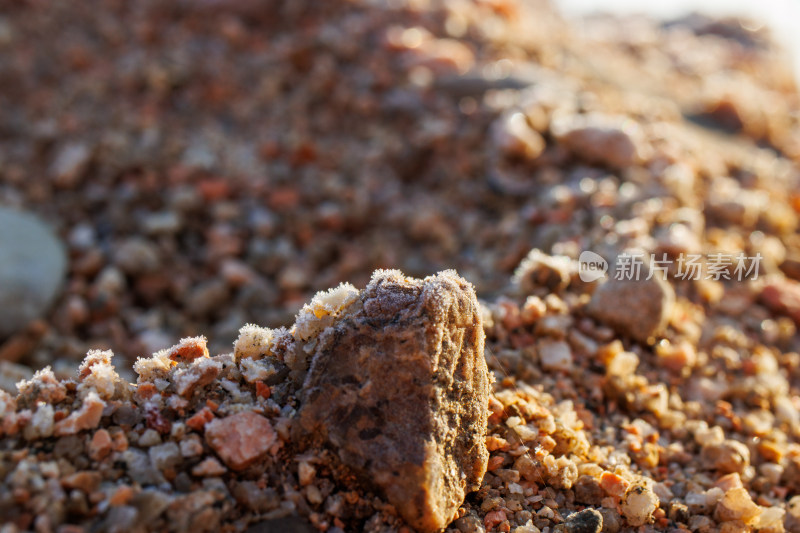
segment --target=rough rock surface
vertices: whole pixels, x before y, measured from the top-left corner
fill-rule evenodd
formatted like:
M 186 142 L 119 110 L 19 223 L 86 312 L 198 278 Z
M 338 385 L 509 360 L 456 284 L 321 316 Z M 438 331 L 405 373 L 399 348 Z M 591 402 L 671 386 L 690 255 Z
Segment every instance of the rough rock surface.
M 33 320 L 40 317 L 52 303 L 62 284 L 66 269 L 66 258 L 63 246 L 51 230 L 35 216 L 18 210 L 0 207 L 0 338 L 12 334 Z
M 663 332 L 668 322 L 675 300 L 674 291 L 670 285 L 655 276 L 648 280 L 643 277 L 639 279 L 610 279 L 596 290 L 587 308 L 588 312 L 598 320 L 611 326 L 622 334 L 643 342 Z
M 315 444 L 325 442 L 338 450 L 341 460 L 364 478 L 381 488 L 409 525 L 420 531 L 438 531 L 453 519 L 467 492 L 477 489 L 487 468 L 488 453 L 484 443 L 490 385 L 484 356 L 484 335 L 477 301 L 472 286 L 450 270 L 421 280 L 405 278 L 399 271 L 378 271 L 358 300 L 316 340 L 316 348 L 303 387 L 303 403 L 296 428 Z

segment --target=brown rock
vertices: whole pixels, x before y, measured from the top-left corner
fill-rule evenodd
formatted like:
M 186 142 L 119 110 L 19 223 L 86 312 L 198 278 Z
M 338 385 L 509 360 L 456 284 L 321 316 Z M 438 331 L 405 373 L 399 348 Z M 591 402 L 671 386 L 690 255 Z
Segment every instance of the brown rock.
M 535 248 L 529 252 L 516 269 L 513 278 L 514 284 L 525 294 L 530 294 L 540 287 L 544 287 L 553 292 L 560 292 L 568 286 L 575 269 L 575 264 L 569 257 L 547 254 Z
M 588 312 L 596 319 L 618 330 L 621 334 L 629 336 L 641 342 L 645 342 L 662 333 L 668 322 L 675 300 L 674 290 L 669 284 L 657 278 L 658 272 L 650 280 L 646 280 L 646 274 L 643 269 L 641 279 L 610 279 L 596 290 L 587 308 Z
M 186 420 L 186 425 L 198 431 L 202 429 L 205 425 L 208 422 L 214 418 L 212 411 L 206 407 L 205 407 L 194 415 Z
M 35 349 L 42 335 L 31 334 L 31 332 L 24 330 L 12 336 L 2 344 L 0 346 L 0 361 L 4 361 L 17 362 L 21 360 Z
M 761 299 L 768 308 L 777 313 L 789 316 L 796 324 L 800 325 L 800 282 L 786 279 L 776 279 L 767 283 L 763 288 L 761 294 Z
M 783 474 L 780 482 L 792 492 L 800 492 L 800 457 L 794 456 L 789 456 L 787 458 Z
M 594 113 L 585 115 L 567 115 L 554 120 L 551 128 L 556 139 L 574 154 L 590 162 L 603 164 L 613 167 L 624 168 L 647 159 L 650 151 L 640 127 L 627 117 L 606 115 Z
M 484 334 L 474 288 L 450 270 L 422 280 L 407 278 L 398 271 L 377 271 L 364 292 L 326 329 L 308 343 L 315 347 L 303 388 L 303 403 L 294 429 L 300 438 L 310 444 L 328 443 L 338 450 L 340 458 L 367 482 L 379 487 L 411 527 L 419 531 L 438 531 L 454 518 L 467 492 L 477 489 L 487 468 L 488 453 L 484 443 L 487 422 L 488 374 L 483 354 Z
M 128 485 L 123 484 L 118 486 L 114 492 L 108 500 L 110 505 L 114 506 L 125 505 L 130 502 L 135 495 L 135 491 Z
M 597 480 L 591 476 L 587 475 L 581 475 L 578 479 L 574 487 L 575 499 L 577 502 L 589 505 L 599 505 L 605 495 L 604 491 L 600 486 Z
M 227 466 L 234 470 L 242 470 L 264 456 L 275 441 L 276 435 L 269 421 L 265 417 L 249 411 L 222 418 L 215 419 L 205 424 L 205 435 L 207 443 L 217 453 Z
M 101 477 L 100 473 L 93 471 L 81 471 L 66 477 L 61 480 L 62 486 L 68 489 L 78 489 L 88 494 L 96 490 L 99 486 L 101 481 Z
M 724 491 L 728 491 L 737 488 L 742 488 L 743 486 L 741 478 L 738 473 L 734 472 L 734 473 L 727 474 L 721 477 L 715 482 L 714 486 L 719 488 Z
M 514 157 L 519 156 L 534 160 L 546 149 L 546 141 L 538 132 L 531 128 L 524 114 L 520 112 L 514 112 L 503 115 L 493 123 L 491 131 L 491 139 L 503 154 Z

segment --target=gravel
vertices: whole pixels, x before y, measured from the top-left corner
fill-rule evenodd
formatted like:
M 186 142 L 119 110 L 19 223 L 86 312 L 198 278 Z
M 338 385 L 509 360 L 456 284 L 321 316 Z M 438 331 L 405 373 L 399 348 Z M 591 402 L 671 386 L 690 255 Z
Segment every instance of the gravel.
M 23 276 L 39 276 L 27 293 L 4 301 L 0 374 L 0 518 L 9 531 L 235 530 L 406 531 L 408 522 L 375 481 L 354 474 L 345 441 L 299 449 L 293 433 L 319 336 L 378 268 L 397 268 L 418 279 L 454 267 L 479 297 L 470 327 L 482 324 L 490 387 L 486 424 L 467 432 L 455 417 L 432 433 L 452 431 L 443 442 L 485 441 L 486 473 L 452 509 L 445 531 L 557 533 L 592 509 L 602 516 L 602 531 L 800 531 L 800 338 L 798 334 L 800 99 L 786 56 L 752 22 L 695 16 L 667 23 L 596 15 L 572 24 L 542 2 L 276 2 L 266 11 L 247 1 L 168 3 L 145 0 L 134 4 L 29 2 L 0 16 L 0 104 L 0 206 L 42 219 L 64 243 L 66 260 L 26 261 Z M 672 260 L 664 282 L 627 284 L 615 279 L 615 260 L 625 249 Z M 736 280 L 734 268 L 712 269 L 710 258 L 720 254 L 762 258 L 757 274 Z M 591 250 L 610 264 L 606 280 L 581 280 L 580 255 Z M 699 278 L 681 276 L 680 254 L 701 255 Z M 395 401 L 364 416 L 404 418 Z M 14 243 L 43 253 L 42 240 L 13 238 Z M 230 429 L 209 440 L 206 428 Z

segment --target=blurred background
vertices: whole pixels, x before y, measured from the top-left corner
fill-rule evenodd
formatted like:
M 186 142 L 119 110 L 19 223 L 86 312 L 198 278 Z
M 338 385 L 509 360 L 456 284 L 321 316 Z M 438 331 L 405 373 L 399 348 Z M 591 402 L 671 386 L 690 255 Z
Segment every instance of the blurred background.
M 665 208 L 687 207 L 691 237 L 705 243 L 706 227 L 740 227 L 737 247 L 757 246 L 773 237 L 783 249 L 774 269 L 794 256 L 796 219 L 793 195 L 800 143 L 795 79 L 797 59 L 774 45 L 768 26 L 784 50 L 798 49 L 800 5 L 796 0 L 672 2 L 646 6 L 654 19 L 627 16 L 643 12 L 644 2 L 575 0 L 515 2 L 489 1 L 288 2 L 244 0 L 50 2 L 0 2 L 0 357 L 4 387 L 47 363 L 68 374 L 89 348 L 113 348 L 123 373 L 130 362 L 190 335 L 207 334 L 212 351 L 226 351 L 245 322 L 274 327 L 291 324 L 295 313 L 315 292 L 346 280 L 363 287 L 375 267 L 396 267 L 415 277 L 455 267 L 487 298 L 504 288 L 519 261 L 533 248 L 574 255 L 594 245 L 659 234 L 658 222 L 642 217 L 644 226 L 627 233 L 612 223 L 653 209 L 652 198 L 671 197 Z M 691 121 L 730 139 L 747 139 L 774 155 L 757 163 L 781 205 L 753 220 L 729 212 L 686 187 L 678 169 L 676 192 L 649 192 L 641 173 L 659 176 L 671 161 L 596 161 L 564 148 L 548 125 L 556 110 L 591 110 L 595 105 L 615 109 L 638 120 Z M 542 115 L 541 135 L 520 134 L 507 110 L 532 97 Z M 710 176 L 715 160 L 699 162 L 691 173 Z M 591 17 L 572 25 L 564 22 L 606 11 L 629 18 Z
M 609 1 L 587 0 L 558 0 L 554 3 L 563 15 L 574 20 L 584 16 L 601 13 L 610 13 L 620 16 L 643 15 L 665 20 L 678 19 L 697 14 L 718 18 L 737 17 L 748 20 L 755 24 L 754 28 L 766 27 L 773 34 L 776 41 L 790 53 L 792 64 L 797 76 L 800 77 L 800 2 L 793 0 L 678 0 L 667 2 L 641 2 L 634 0 L 613 0 Z

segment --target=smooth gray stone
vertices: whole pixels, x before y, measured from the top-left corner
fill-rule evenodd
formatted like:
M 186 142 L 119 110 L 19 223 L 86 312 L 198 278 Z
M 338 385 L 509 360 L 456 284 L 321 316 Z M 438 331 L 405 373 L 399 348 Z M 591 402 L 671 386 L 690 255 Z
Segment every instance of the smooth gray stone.
M 31 321 L 41 317 L 53 302 L 62 287 L 66 271 L 67 261 L 65 249 L 62 243 L 51 229 L 35 216 L 29 213 L 10 208 L 0 207 L 0 338 L 6 337 L 21 329 Z

